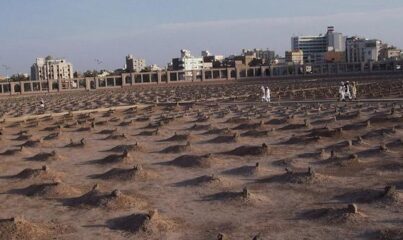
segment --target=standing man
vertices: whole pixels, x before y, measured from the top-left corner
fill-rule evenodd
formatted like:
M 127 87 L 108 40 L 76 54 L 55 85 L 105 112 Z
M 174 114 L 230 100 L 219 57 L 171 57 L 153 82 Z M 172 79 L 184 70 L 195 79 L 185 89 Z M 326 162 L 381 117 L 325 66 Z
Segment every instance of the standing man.
M 352 96 L 353 101 L 354 100 L 357 100 L 357 84 L 356 82 L 352 82 L 351 92 Z
M 348 97 L 349 101 L 350 100 L 352 99 L 351 94 L 350 88 L 351 88 L 349 81 L 348 80 L 345 84 L 345 97 Z
M 267 85 L 265 88 L 265 98 L 266 102 L 271 102 L 271 92 L 269 87 Z
M 346 94 L 345 86 L 344 82 L 341 82 L 341 85 L 339 87 L 339 101 L 345 101 L 345 92 Z
M 262 101 L 262 102 L 266 101 L 266 90 L 264 86 L 261 86 L 262 94 L 262 99 L 261 97 Z

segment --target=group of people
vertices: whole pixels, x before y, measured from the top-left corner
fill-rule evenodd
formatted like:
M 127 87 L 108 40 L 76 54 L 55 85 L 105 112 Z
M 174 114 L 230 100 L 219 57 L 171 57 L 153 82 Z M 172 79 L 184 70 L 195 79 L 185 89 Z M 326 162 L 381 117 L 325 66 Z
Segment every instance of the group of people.
M 352 100 L 356 100 L 357 98 L 357 86 L 356 82 L 349 83 L 351 82 L 348 81 L 346 82 L 341 82 L 339 89 L 339 100 L 341 101 Z

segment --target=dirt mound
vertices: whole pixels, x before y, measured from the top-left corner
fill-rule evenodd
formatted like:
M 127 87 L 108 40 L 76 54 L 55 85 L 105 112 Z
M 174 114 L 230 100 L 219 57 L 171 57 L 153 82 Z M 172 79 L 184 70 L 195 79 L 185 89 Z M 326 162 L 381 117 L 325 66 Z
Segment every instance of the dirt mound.
M 264 123 L 267 125 L 279 125 L 283 124 L 288 123 L 288 119 L 286 118 L 277 119 L 279 118 L 273 118 L 275 119 L 271 119 L 268 121 Z
M 177 186 L 197 186 L 216 187 L 229 186 L 230 184 L 230 182 L 222 177 L 217 176 L 213 174 L 211 175 L 205 175 L 188 180 L 182 181 L 175 184 Z
M 265 125 L 264 124 L 262 120 L 261 122 L 257 123 L 247 123 L 241 124 L 231 129 L 234 130 L 247 130 L 256 129 L 261 127 Z
M 214 157 L 210 154 L 205 154 L 207 155 L 183 155 L 178 157 L 171 161 L 162 164 L 164 164 L 171 165 L 184 168 L 190 168 L 194 167 L 203 168 L 209 168 L 216 162 Z
M 123 140 L 128 139 L 125 133 L 121 134 L 114 133 L 112 134 L 111 134 L 108 136 L 102 139 L 103 140 Z
M 89 163 L 94 164 L 98 164 L 102 165 L 120 163 L 133 163 L 134 161 L 133 157 L 130 155 L 128 151 L 125 151 L 121 154 L 115 154 L 109 155 L 101 159 L 95 160 L 90 161 Z
M 8 193 L 14 194 L 18 194 L 27 196 L 32 197 L 58 198 L 61 198 L 75 196 L 79 195 L 81 192 L 73 187 L 70 186 L 62 182 L 58 181 L 56 182 L 49 183 L 35 184 L 31 185 L 25 188 L 19 189 L 14 189 L 9 191 Z
M 83 137 L 81 140 L 76 142 L 71 139 L 70 138 L 70 143 L 65 146 L 67 148 L 78 148 L 83 147 L 87 144 L 85 139 Z
M 317 142 L 322 139 L 320 138 L 322 137 L 318 136 L 310 137 L 306 136 L 292 136 L 290 139 L 279 144 L 307 144 Z
M 156 209 L 147 213 L 142 213 L 134 214 L 109 220 L 107 223 L 110 228 L 116 230 L 122 230 L 134 233 L 159 234 L 158 233 L 165 232 L 174 228 L 176 224 L 174 222 L 167 219 L 161 216 Z
M 53 161 L 62 160 L 62 157 L 55 151 L 53 151 L 48 153 L 46 152 L 42 152 L 35 155 L 31 157 L 26 158 L 26 160 L 31 161 Z
M 251 193 L 246 187 L 241 191 L 240 192 L 234 191 L 227 191 L 221 192 L 207 196 L 203 199 L 206 201 L 225 201 L 243 203 L 256 203 L 254 202 L 259 201 L 263 200 L 263 199 L 255 194 Z
M 87 132 L 88 131 L 89 132 L 93 129 L 90 127 L 83 127 L 76 129 L 75 132 Z
M 54 238 L 59 235 L 69 232 L 73 232 L 72 228 L 58 224 L 53 223 L 43 224 L 35 223 L 28 221 L 21 217 L 15 217 L 8 219 L 0 219 L 0 239 L 33 240 L 45 240 Z
M 39 147 L 43 142 L 43 140 L 41 139 L 37 140 L 29 140 L 20 145 L 17 146 L 22 147 L 31 147 L 29 148 Z
M 392 185 L 393 186 L 386 186 L 383 190 L 365 189 L 354 191 L 348 192 L 344 194 L 335 197 L 336 199 L 341 200 L 346 202 L 367 203 L 371 203 L 392 204 L 397 203 L 400 201 L 399 194 L 396 190 L 396 187 Z
M 210 143 L 233 143 L 237 142 L 239 138 L 239 134 L 237 133 L 232 134 L 234 135 L 228 136 L 218 136 L 214 138 L 207 141 L 205 142 Z
M 20 147 L 16 149 L 9 149 L 1 153 L 0 154 L 1 155 L 6 156 L 10 156 L 23 152 L 25 147 L 21 147 L 23 146 Z
M 155 136 L 159 134 L 159 128 L 156 129 L 151 131 L 143 131 L 137 134 L 137 136 Z
M 228 119 L 224 122 L 227 123 L 240 124 L 244 123 L 248 123 L 250 120 L 250 118 L 249 118 L 233 117 Z
M 235 149 L 228 152 L 225 152 L 224 154 L 240 156 L 262 156 L 267 155 L 269 154 L 269 150 L 268 146 L 264 143 L 260 146 L 242 146 L 235 148 Z
M 133 207 L 142 208 L 148 204 L 143 199 L 139 197 L 130 196 L 123 194 L 120 190 L 115 190 L 110 193 L 106 192 L 101 192 L 98 185 L 95 185 L 90 191 L 81 196 L 75 198 L 65 199 L 64 204 L 68 206 L 79 207 L 98 207 L 112 209 L 124 209 Z
M 242 133 L 241 136 L 246 137 L 267 137 L 269 135 L 269 131 L 265 130 L 261 131 L 255 130 L 249 130 L 249 131 Z
M 62 136 L 62 132 L 61 131 L 59 132 L 51 133 L 43 138 L 44 140 L 48 141 L 58 139 Z
M 385 128 L 374 130 L 369 131 L 369 132 L 362 136 L 362 138 L 367 140 L 368 139 L 377 139 L 392 136 L 396 133 L 396 131 L 394 127 L 390 128 Z
M 215 128 L 211 129 L 203 133 L 203 135 L 207 135 L 222 134 L 228 135 L 233 134 L 231 130 L 228 128 Z
M 279 130 L 294 130 L 308 128 L 310 127 L 310 124 L 306 123 L 302 124 L 289 124 L 283 127 L 279 128 Z
M 265 183 L 275 183 L 273 182 L 282 183 L 303 184 L 311 184 L 320 181 L 321 177 L 312 168 L 308 168 L 308 171 L 294 171 L 287 168 L 286 169 L 286 173 L 259 180 L 258 181 L 258 182 Z
M 60 173 L 52 171 L 48 166 L 45 165 L 38 169 L 27 168 L 23 170 L 17 174 L 9 177 L 9 178 L 28 179 L 33 179 L 52 180 L 58 180 L 61 175 Z
M 184 145 L 176 145 L 167 147 L 164 149 L 159 152 L 161 153 L 180 153 L 188 151 L 190 151 L 192 147 L 191 146 L 190 142 L 188 142 Z
M 402 139 L 399 139 L 392 141 L 386 144 L 386 146 L 388 149 L 395 150 L 401 149 L 403 146 L 403 141 Z
M 204 130 L 209 130 L 213 127 L 212 126 L 211 124 L 195 124 L 191 127 L 187 129 L 190 130 L 197 131 Z
M 192 135 L 188 134 L 178 134 L 175 132 L 173 136 L 163 140 L 160 140 L 160 142 L 164 142 L 181 141 L 190 141 L 193 137 Z
M 11 140 L 18 141 L 23 141 L 30 140 L 32 136 L 31 134 L 22 134 L 20 135 L 16 138 L 15 138 Z
M 333 138 L 342 137 L 343 135 L 343 129 L 341 128 L 335 129 L 331 129 L 327 127 L 323 127 L 325 128 L 318 128 L 312 129 L 308 135 L 306 136 L 313 137 L 322 137 Z
M 144 152 L 144 148 L 141 146 L 136 142 L 135 144 L 131 144 L 121 145 L 116 146 L 110 149 L 105 151 L 106 152 L 125 152 L 123 151 L 132 152 Z
M 97 134 L 103 135 L 107 134 L 109 134 L 107 135 L 112 134 L 117 132 L 117 128 L 113 129 L 105 129 L 96 133 Z
M 302 212 L 300 215 L 301 218 L 314 221 L 320 221 L 326 224 L 350 224 L 359 223 L 365 220 L 365 215 L 359 212 L 357 205 L 351 204 L 344 208 L 325 208 L 309 210 Z
M 376 232 L 376 239 L 381 240 L 402 240 L 403 238 L 403 229 L 384 229 Z
M 234 175 L 251 176 L 255 176 L 259 174 L 259 170 L 260 168 L 259 163 L 257 163 L 253 166 L 243 166 L 236 168 L 224 171 L 223 174 Z
M 155 177 L 155 174 L 153 174 L 143 169 L 142 165 L 137 165 L 132 168 L 114 168 L 104 173 L 100 174 L 91 175 L 90 177 L 96 179 L 110 180 L 129 181 L 144 181 L 151 178 Z

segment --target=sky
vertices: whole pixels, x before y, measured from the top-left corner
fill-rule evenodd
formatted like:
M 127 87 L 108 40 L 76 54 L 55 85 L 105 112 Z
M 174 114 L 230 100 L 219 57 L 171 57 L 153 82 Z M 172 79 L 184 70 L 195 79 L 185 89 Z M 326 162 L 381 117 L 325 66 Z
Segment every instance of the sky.
M 393 45 L 403 48 L 403 0 L 241 0 L 66 0 L 0 0 L 0 75 L 10 75 L 14 73 L 28 73 L 36 58 L 50 55 L 57 58 L 65 58 L 73 64 L 75 70 L 82 72 L 88 69 L 114 69 L 124 67 L 125 56 L 129 54 L 146 59 L 147 64 L 165 65 L 180 54 L 180 49 L 190 49 L 195 57 L 200 55 L 201 50 L 209 50 L 212 54 L 222 55 L 239 54 L 243 48 L 257 48 L 270 49 L 281 55 L 290 48 L 290 38 L 294 35 L 316 35 L 326 32 L 327 26 L 335 26 L 335 30 L 349 36 L 356 35 L 369 38 L 376 38 Z

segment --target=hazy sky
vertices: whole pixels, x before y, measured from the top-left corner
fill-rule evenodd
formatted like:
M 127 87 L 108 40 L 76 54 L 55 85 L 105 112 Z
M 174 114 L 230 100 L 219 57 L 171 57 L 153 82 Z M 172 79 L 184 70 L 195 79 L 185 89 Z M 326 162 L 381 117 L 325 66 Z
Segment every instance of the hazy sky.
M 98 69 L 102 68 L 115 69 L 124 65 L 126 55 L 130 53 L 146 59 L 147 64 L 155 63 L 164 66 L 173 57 L 178 56 L 181 48 L 190 49 L 194 55 L 200 55 L 200 50 L 207 49 L 216 54 L 228 55 L 232 53 L 240 53 L 241 48 L 271 48 L 281 55 L 290 48 L 290 38 L 293 34 L 297 35 L 302 34 L 308 35 L 325 33 L 327 25 L 334 25 L 337 31 L 350 36 L 356 35 L 379 39 L 403 48 L 403 0 L 397 0 L 197 0 L 21 0 L 0 0 L 0 74 L 5 75 L 5 69 L 2 65 L 10 66 L 9 74 L 18 72 L 29 73 L 30 67 L 37 57 L 49 55 L 56 57 L 64 57 L 73 63 L 75 70 Z M 98 65 L 94 59 L 101 59 L 104 64 Z

